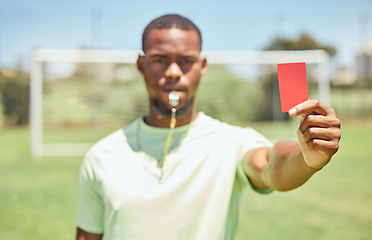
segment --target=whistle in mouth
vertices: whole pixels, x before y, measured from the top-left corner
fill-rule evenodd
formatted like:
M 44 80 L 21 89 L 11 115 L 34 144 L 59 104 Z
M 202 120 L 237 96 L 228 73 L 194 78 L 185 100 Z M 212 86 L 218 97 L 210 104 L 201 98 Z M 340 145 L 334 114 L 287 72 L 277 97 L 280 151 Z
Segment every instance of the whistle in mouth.
M 169 94 L 169 103 L 172 107 L 176 107 L 179 103 L 179 96 L 176 91 L 171 91 Z

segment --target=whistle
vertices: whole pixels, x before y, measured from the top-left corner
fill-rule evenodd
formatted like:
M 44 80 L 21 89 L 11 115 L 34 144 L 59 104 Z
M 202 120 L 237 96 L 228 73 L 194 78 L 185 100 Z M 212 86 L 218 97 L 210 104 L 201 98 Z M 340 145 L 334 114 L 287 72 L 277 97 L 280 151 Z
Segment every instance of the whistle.
M 179 103 L 179 96 L 176 91 L 171 91 L 169 94 L 169 103 L 172 107 L 176 107 Z

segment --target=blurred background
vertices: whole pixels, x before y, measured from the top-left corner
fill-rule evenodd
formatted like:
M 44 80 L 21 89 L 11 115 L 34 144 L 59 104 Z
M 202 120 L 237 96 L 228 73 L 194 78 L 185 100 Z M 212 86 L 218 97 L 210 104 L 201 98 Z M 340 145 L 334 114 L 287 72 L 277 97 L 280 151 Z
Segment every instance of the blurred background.
M 52 236 L 56 239 L 73 239 L 75 215 L 78 203 L 77 176 L 82 156 L 92 143 L 147 112 L 147 99 L 143 81 L 136 70 L 134 63 L 141 47 L 141 34 L 146 25 L 154 18 L 167 13 L 177 13 L 192 19 L 202 31 L 204 53 L 213 61 L 213 53 L 224 51 L 226 56 L 243 58 L 259 51 L 298 50 L 322 50 L 326 60 L 314 60 L 307 64 L 308 83 L 310 98 L 324 98 L 337 112 L 342 124 L 341 148 L 330 165 L 301 188 L 288 193 L 274 193 L 268 196 L 261 196 L 249 190 L 243 200 L 238 239 L 372 239 L 372 196 L 370 178 L 372 171 L 371 155 L 372 117 L 372 1 L 364 0 L 342 1 L 217 1 L 132 1 L 8 1 L 0 0 L 0 234 L 2 239 L 46 239 Z M 254 127 L 273 141 L 284 138 L 294 139 L 298 118 L 292 119 L 281 112 L 275 63 L 239 63 L 226 61 L 212 64 L 201 83 L 197 99 L 198 109 L 229 123 Z M 75 61 L 82 52 L 93 50 L 100 54 L 88 60 Z M 103 60 L 105 53 L 111 53 L 111 60 Z M 30 94 L 32 88 L 41 90 Z M 41 78 L 40 85 L 34 78 Z M 63 58 L 67 54 L 70 60 Z

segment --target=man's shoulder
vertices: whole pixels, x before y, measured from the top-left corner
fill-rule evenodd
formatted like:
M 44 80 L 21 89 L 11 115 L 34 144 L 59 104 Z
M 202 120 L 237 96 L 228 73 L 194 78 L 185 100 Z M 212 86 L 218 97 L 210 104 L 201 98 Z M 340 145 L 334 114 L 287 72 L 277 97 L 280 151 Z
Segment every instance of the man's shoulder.
M 198 124 L 206 127 L 207 126 L 211 128 L 219 129 L 227 127 L 229 127 L 231 126 L 227 123 L 213 117 L 204 113 L 205 112 L 199 112 L 198 117 Z
M 204 122 L 203 126 L 208 126 L 209 130 L 214 132 L 218 134 L 224 138 L 226 138 L 234 142 L 241 143 L 255 143 L 259 142 L 265 145 L 271 145 L 270 141 L 264 136 L 251 127 L 247 126 L 245 127 L 227 123 L 214 118 L 203 113 L 202 113 L 201 117 Z
M 110 146 L 112 146 L 116 144 L 121 143 L 125 141 L 124 137 L 124 129 L 122 128 L 120 129 L 118 129 L 102 138 L 94 144 L 92 146 L 89 151 L 90 152 L 100 151 L 101 150 Z
M 255 131 L 253 128 L 249 127 L 244 127 L 228 123 L 212 117 L 201 112 L 200 115 L 201 122 L 203 122 L 203 126 L 207 126 L 215 130 L 215 131 L 219 131 L 224 132 L 224 131 L 232 133 L 240 133 L 243 131 Z

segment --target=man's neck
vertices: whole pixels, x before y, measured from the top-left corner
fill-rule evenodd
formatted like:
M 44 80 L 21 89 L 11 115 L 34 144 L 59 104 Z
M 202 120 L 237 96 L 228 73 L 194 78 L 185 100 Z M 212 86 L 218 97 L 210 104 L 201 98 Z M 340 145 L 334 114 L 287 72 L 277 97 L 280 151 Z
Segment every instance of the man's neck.
M 156 109 L 154 107 L 150 107 L 150 111 L 148 116 L 145 119 L 145 121 L 148 125 L 161 128 L 169 128 L 170 126 L 171 116 L 169 115 L 165 115 L 167 116 L 158 113 Z M 181 115 L 176 115 L 176 127 L 177 127 L 189 124 L 191 122 L 196 118 L 198 114 L 195 107 L 191 107 L 189 111 L 185 112 Z

